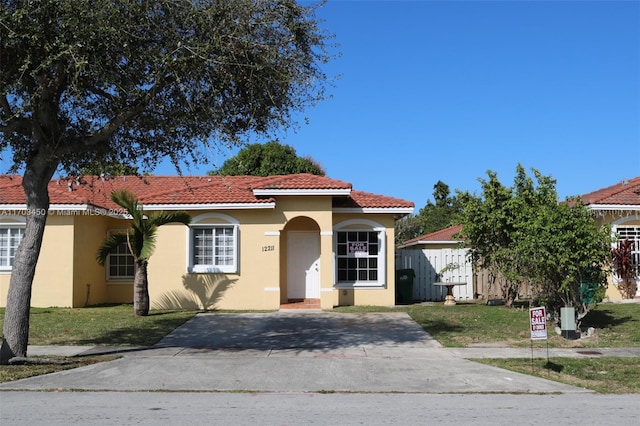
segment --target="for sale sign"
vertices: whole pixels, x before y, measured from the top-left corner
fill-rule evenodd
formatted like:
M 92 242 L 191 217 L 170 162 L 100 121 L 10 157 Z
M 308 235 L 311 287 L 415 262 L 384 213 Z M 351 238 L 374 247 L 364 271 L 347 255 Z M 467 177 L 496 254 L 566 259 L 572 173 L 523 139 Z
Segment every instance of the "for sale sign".
M 545 307 L 537 307 L 535 308 L 530 308 L 530 324 L 531 340 L 547 340 L 546 317 Z

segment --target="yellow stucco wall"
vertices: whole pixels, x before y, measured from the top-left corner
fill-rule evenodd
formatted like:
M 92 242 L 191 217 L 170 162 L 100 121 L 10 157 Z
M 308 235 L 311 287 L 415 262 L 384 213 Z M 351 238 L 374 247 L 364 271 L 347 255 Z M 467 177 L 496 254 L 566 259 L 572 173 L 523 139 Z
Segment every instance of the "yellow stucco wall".
M 287 234 L 294 231 L 317 233 L 320 246 L 320 298 L 322 308 L 329 309 L 337 305 L 393 305 L 395 300 L 393 232 L 393 219 L 391 215 L 373 214 L 331 214 L 331 196 L 278 196 L 275 209 L 224 210 L 213 212 L 189 211 L 193 219 L 208 213 L 217 213 L 217 218 L 204 220 L 210 223 L 239 223 L 238 273 L 190 273 L 187 253 L 190 242 L 189 228 L 181 224 L 169 224 L 158 229 L 156 250 L 149 262 L 149 288 L 152 309 L 170 309 L 183 308 L 276 310 L 282 302 L 287 302 Z M 104 303 L 130 303 L 133 298 L 132 282 L 107 280 L 105 268 L 95 262 L 96 251 L 109 230 L 126 228 L 128 221 L 87 214 L 56 214 L 49 217 L 33 290 L 33 306 L 70 306 L 79 307 Z M 335 288 L 334 283 L 334 237 L 335 227 L 346 221 L 355 221 L 359 229 L 371 225 L 386 227 L 386 258 L 384 286 L 372 288 Z M 0 302 L 5 304 L 10 274 L 0 274 Z
M 100 266 L 96 260 L 97 250 L 107 234 L 107 229 L 110 219 L 104 216 L 95 216 L 84 213 L 74 217 L 75 226 L 74 239 L 74 253 L 73 260 L 74 264 L 73 285 L 73 307 L 81 307 L 99 304 L 107 302 L 107 293 L 105 272 L 104 267 Z
M 73 279 L 73 262 L 74 216 L 50 214 L 47 220 L 41 250 L 36 269 L 33 283 L 31 304 L 35 307 L 48 307 L 52 306 L 65 307 L 72 306 L 73 291 L 72 287 Z

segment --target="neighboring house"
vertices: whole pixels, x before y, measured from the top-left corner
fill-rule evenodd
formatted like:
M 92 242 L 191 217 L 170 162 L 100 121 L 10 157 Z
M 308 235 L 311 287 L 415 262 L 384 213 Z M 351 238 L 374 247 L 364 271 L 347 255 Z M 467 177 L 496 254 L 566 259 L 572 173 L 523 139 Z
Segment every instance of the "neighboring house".
M 397 245 L 396 269 L 414 269 L 415 274 L 413 294 L 415 301 L 436 300 L 444 300 L 444 293 L 440 286 L 433 286 L 434 282 L 445 280 L 461 282 L 467 282 L 466 286 L 454 286 L 454 295 L 455 299 L 484 298 L 488 299 L 501 297 L 499 286 L 491 283 L 491 276 L 485 271 L 474 271 L 471 264 L 466 258 L 467 250 L 461 247 L 462 240 L 455 236 L 461 231 L 461 226 L 455 226 L 429 234 L 417 237 Z M 612 224 L 612 237 L 622 239 L 630 239 L 635 241 L 635 260 L 640 265 L 640 176 L 581 196 L 583 202 L 589 210 L 594 211 L 598 224 Z M 616 279 L 611 277 L 606 296 L 611 299 L 621 299 L 621 295 L 616 286 Z M 440 272 L 451 262 L 461 266 L 456 270 L 449 270 L 439 276 Z M 530 297 L 530 289 L 525 285 L 521 290 L 521 297 Z M 640 279 L 638 285 L 639 290 L 637 296 L 640 297 Z
M 69 180 L 52 180 L 49 185 L 50 209 L 32 291 L 32 307 L 79 307 L 99 304 L 132 302 L 134 263 L 125 245 L 113 251 L 104 267 L 95 262 L 98 247 L 108 234 L 128 228 L 124 212 L 109 199 L 113 191 L 128 189 L 138 197 L 146 211 L 187 210 L 192 216 L 192 225 L 171 224 L 158 228 L 156 250 L 149 263 L 149 287 L 152 309 L 253 309 L 274 310 L 290 302 L 306 301 L 306 306 L 330 309 L 338 305 L 395 305 L 394 260 L 394 220 L 413 212 L 413 202 L 354 190 L 350 183 L 309 174 L 264 177 L 237 176 L 172 177 L 154 176 L 85 177 Z M 14 254 L 24 232 L 26 207 L 20 176 L 0 176 L 0 305 L 5 306 Z
M 415 274 L 413 289 L 413 300 L 418 301 L 443 301 L 446 295 L 446 288 L 433 284 L 437 282 L 465 282 L 467 285 L 458 285 L 453 288 L 453 294 L 456 300 L 474 299 L 474 277 L 472 265 L 466 258 L 467 250 L 459 245 L 463 241 L 456 236 L 461 230 L 462 226 L 454 226 L 408 240 L 397 246 L 398 252 L 397 269 L 413 269 Z
M 618 239 L 629 239 L 635 241 L 635 250 L 634 255 L 636 263 L 640 265 L 640 176 L 629 179 L 625 179 L 616 184 L 581 196 L 583 203 L 596 214 L 596 218 L 599 224 L 612 224 L 612 235 Z M 621 299 L 622 295 L 616 286 L 617 280 L 612 276 L 605 296 L 611 299 Z M 636 296 L 640 298 L 640 275 L 637 281 L 639 291 Z

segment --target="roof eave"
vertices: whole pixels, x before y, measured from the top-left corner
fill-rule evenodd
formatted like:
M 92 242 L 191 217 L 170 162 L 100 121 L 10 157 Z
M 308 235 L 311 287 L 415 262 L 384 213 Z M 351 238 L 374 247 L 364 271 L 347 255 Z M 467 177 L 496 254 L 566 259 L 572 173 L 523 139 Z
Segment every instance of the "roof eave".
M 154 211 L 165 210 L 228 210 L 251 209 L 274 209 L 277 203 L 273 202 L 266 202 L 264 203 L 214 203 L 200 204 L 196 203 L 186 204 L 147 204 L 143 203 L 144 210 Z
M 610 204 L 590 204 L 586 206 L 588 210 L 609 211 L 640 211 L 640 205 L 632 205 Z
M 404 248 L 421 245 L 433 245 L 454 244 L 459 244 L 464 242 L 460 240 L 444 240 L 440 241 L 430 240 L 429 241 L 421 240 L 419 241 L 415 241 L 410 243 L 404 243 L 397 246 L 398 249 Z
M 390 214 L 400 214 L 404 215 L 413 213 L 414 209 L 406 207 L 350 207 L 346 208 L 333 208 L 333 213 L 356 213 L 373 214 L 377 213 Z

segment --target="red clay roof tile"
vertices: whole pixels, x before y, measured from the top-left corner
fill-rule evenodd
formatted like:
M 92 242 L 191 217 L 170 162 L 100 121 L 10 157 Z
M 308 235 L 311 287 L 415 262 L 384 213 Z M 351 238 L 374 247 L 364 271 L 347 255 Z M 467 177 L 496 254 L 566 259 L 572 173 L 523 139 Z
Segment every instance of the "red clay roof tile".
M 624 180 L 614 185 L 585 194 L 581 196 L 582 202 L 587 205 L 621 205 L 640 206 L 640 176 L 634 178 Z
M 50 204 L 89 205 L 105 208 L 118 208 L 110 199 L 111 192 L 126 189 L 134 193 L 142 203 L 149 206 L 156 205 L 176 205 L 177 209 L 182 205 L 250 204 L 255 205 L 274 202 L 273 198 L 256 196 L 253 190 L 341 189 L 350 190 L 352 184 L 330 178 L 308 174 L 264 177 L 238 176 L 119 176 L 102 179 L 97 176 L 84 176 L 78 179 L 54 179 L 49 184 Z M 386 208 L 413 208 L 412 202 L 386 196 L 366 193 L 359 191 L 351 191 L 351 198 L 345 197 L 339 207 Z M 0 175 L 0 204 L 25 204 L 20 176 Z
M 422 242 L 426 243 L 431 242 L 456 241 L 462 241 L 463 239 L 455 236 L 462 230 L 462 225 L 456 225 L 444 229 L 410 239 L 402 243 L 403 246 Z

